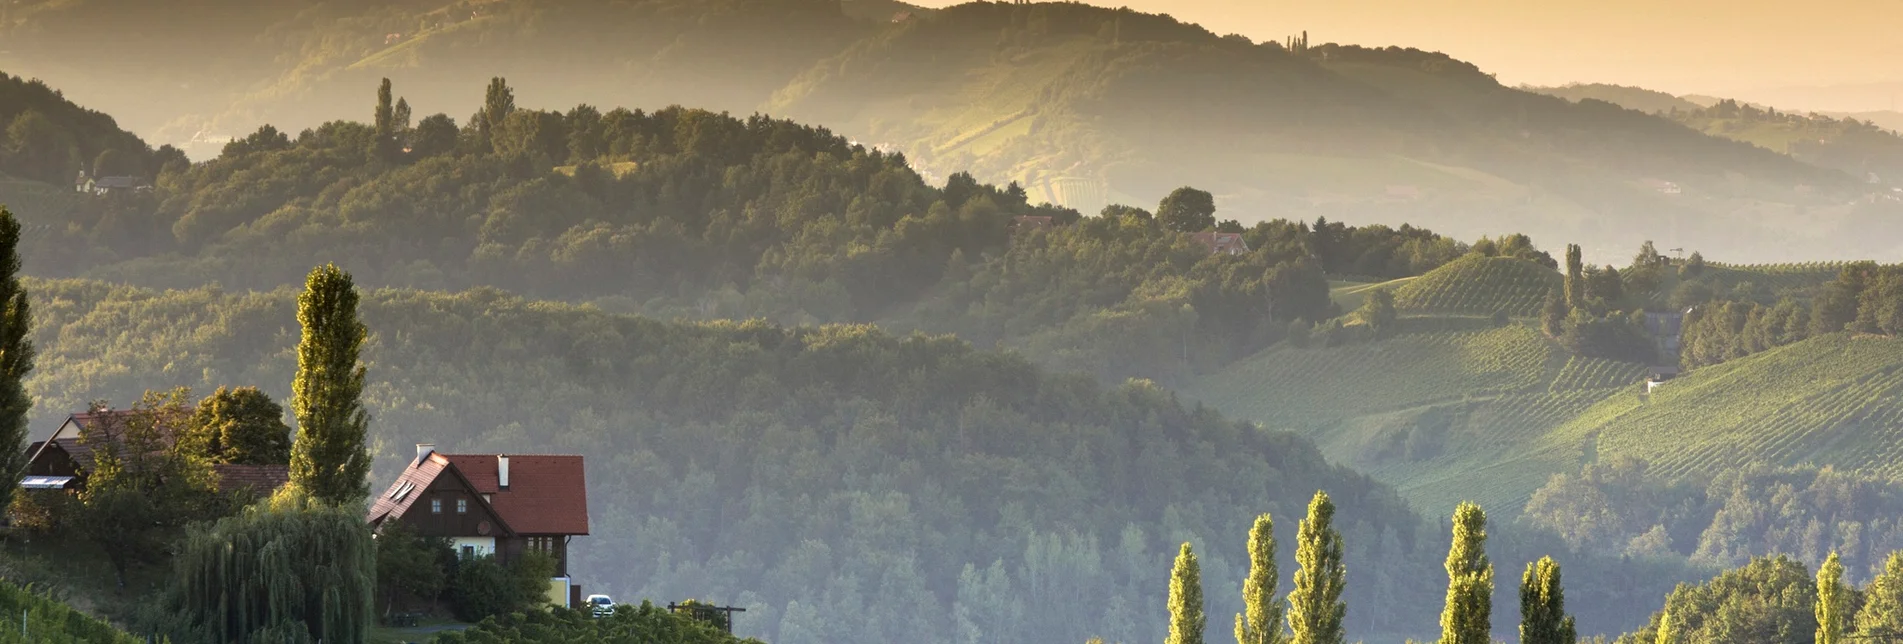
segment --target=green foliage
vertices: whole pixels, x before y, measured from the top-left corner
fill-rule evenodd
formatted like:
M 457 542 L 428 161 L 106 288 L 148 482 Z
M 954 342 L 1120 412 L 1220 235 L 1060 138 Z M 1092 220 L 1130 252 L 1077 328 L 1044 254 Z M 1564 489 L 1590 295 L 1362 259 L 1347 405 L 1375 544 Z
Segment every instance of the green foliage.
M 488 555 L 461 559 L 456 562 L 454 577 L 448 586 L 453 608 L 458 618 L 470 622 L 481 621 L 493 616 L 531 610 L 546 602 L 549 581 L 554 569 L 553 562 L 539 552 L 525 552 L 506 565 Z
M 1174 562 L 1169 589 L 1168 606 L 1170 616 L 1168 633 L 1164 644 L 1203 644 L 1206 615 L 1203 599 L 1200 566 L 1190 544 L 1185 542 Z
M 758 640 L 736 638 L 719 629 L 644 602 L 638 607 L 621 605 L 614 614 L 597 619 L 587 612 L 557 608 L 550 611 L 535 610 L 502 615 L 486 620 L 470 629 L 439 634 L 435 641 L 441 644 L 552 644 L 572 642 L 652 642 L 672 644 L 758 644 Z
M 1287 617 L 1291 644 L 1340 644 L 1345 641 L 1344 621 L 1346 614 L 1346 603 L 1342 601 L 1345 588 L 1345 573 L 1342 536 L 1333 526 L 1335 507 L 1328 494 L 1319 490 L 1310 502 L 1307 516 L 1299 524 L 1296 554 L 1298 568 L 1288 600 L 1289 606 Z
M 0 581 L 0 613 L 9 616 L 9 624 L 0 630 L 0 644 L 136 644 L 144 640 L 130 636 L 104 622 L 57 601 L 9 582 Z
M 1837 553 L 1833 551 L 1818 568 L 1816 579 L 1816 592 L 1815 617 L 1818 625 L 1815 638 L 1816 644 L 1842 644 L 1849 621 L 1850 599 L 1847 595 L 1853 591 L 1844 585 L 1844 570 Z
M 1707 583 L 1682 585 L 1668 596 L 1663 610 L 1655 614 L 1645 627 L 1619 638 L 1619 644 L 1637 644 L 1643 642 L 1673 642 L 1685 644 L 1700 644 L 1724 642 L 1809 643 L 1818 626 L 1812 609 L 1816 598 L 1813 580 L 1803 565 L 1786 557 L 1758 558 L 1743 567 L 1726 571 Z
M 1188 187 L 1183 187 L 1175 190 L 1162 200 L 1156 212 L 1156 219 L 1167 228 L 1179 232 L 1198 232 L 1213 228 L 1217 224 L 1214 215 L 1216 208 L 1213 196 L 1207 192 Z
M 35 352 L 30 336 L 33 325 L 30 299 L 20 280 L 20 256 L 21 224 L 4 205 L 0 205 L 0 474 L 8 482 L 20 480 L 27 464 L 28 415 L 33 404 L 25 385 L 26 377 L 33 370 Z M 11 507 L 16 485 L 0 485 L 0 507 Z
M 1441 644 L 1487 644 L 1491 642 L 1491 621 L 1493 586 L 1493 568 L 1484 551 L 1486 537 L 1486 515 L 1479 507 L 1470 503 L 1462 503 L 1453 514 L 1452 542 L 1445 565 L 1449 581 L 1445 606 L 1441 615 Z
M 1855 617 L 1854 630 L 1863 637 L 1895 637 L 1903 634 L 1903 552 L 1892 552 L 1885 561 L 1880 572 L 1872 581 L 1864 592 L 1865 602 Z
M 1572 644 L 1578 640 L 1573 618 L 1565 612 L 1560 565 L 1549 557 L 1542 557 L 1539 561 L 1527 564 L 1520 589 L 1521 620 L 1520 637 L 1521 644 Z
M 167 392 L 148 392 L 126 413 L 98 415 L 80 431 L 79 442 L 90 450 L 90 470 L 79 498 L 82 505 L 75 523 L 83 537 L 99 546 L 111 564 L 122 588 L 131 565 L 161 561 L 170 531 L 188 523 L 220 516 L 223 510 L 207 460 L 175 443 L 171 436 L 190 420 L 189 390 L 180 388 Z
M 168 613 L 156 620 L 154 627 L 180 641 L 228 642 L 273 641 L 320 641 L 348 644 L 365 642 L 367 626 L 372 623 L 376 561 L 375 546 L 357 508 L 333 506 L 295 487 L 287 487 L 275 496 L 250 507 L 237 516 L 192 526 L 176 550 L 170 587 L 165 588 L 161 604 Z
M 1561 278 L 1549 269 L 1522 259 L 1473 254 L 1436 269 L 1402 286 L 1395 294 L 1396 307 L 1410 311 L 1490 315 L 1497 311 L 1505 311 L 1516 317 L 1533 317 L 1539 315 L 1547 293 L 1560 286 Z
M 180 440 L 184 448 L 213 462 L 257 465 L 268 464 L 287 464 L 290 458 L 291 430 L 283 421 L 283 408 L 256 387 L 219 388 L 215 393 L 199 401 Z
M 1238 644 L 1281 644 L 1286 641 L 1281 600 L 1277 595 L 1278 574 L 1275 538 L 1273 532 L 1273 519 L 1268 513 L 1257 516 L 1247 542 L 1251 568 L 1243 583 L 1242 592 L 1244 612 L 1236 616 L 1235 633 Z
M 291 483 L 330 503 L 344 504 L 360 502 L 368 493 L 370 457 L 365 445 L 369 417 L 361 401 L 366 371 L 358 356 L 368 331 L 358 319 L 358 294 L 349 274 L 330 264 L 311 271 L 305 290 L 298 297 L 298 320 L 303 332 L 297 349 L 298 371 L 293 387 L 293 409 L 299 429 L 290 460 Z
M 1357 320 L 1373 329 L 1378 338 L 1394 332 L 1394 328 L 1400 318 L 1396 310 L 1394 296 L 1386 290 L 1378 290 L 1369 294 L 1361 308 L 1353 314 Z
M 385 526 L 376 534 L 376 577 L 378 602 L 384 615 L 400 610 L 400 606 L 415 601 L 431 601 L 441 596 L 448 583 L 446 566 L 454 564 L 455 556 L 446 538 L 423 537 L 405 523 L 398 521 Z

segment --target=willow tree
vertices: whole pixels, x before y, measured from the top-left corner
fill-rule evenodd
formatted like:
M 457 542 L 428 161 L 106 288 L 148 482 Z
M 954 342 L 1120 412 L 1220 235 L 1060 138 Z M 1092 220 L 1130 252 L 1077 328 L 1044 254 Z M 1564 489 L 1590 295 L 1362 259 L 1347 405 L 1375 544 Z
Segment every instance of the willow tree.
M 1486 536 L 1486 516 L 1479 506 L 1464 502 L 1457 507 L 1453 518 L 1452 541 L 1445 565 L 1449 580 L 1445 606 L 1441 618 L 1442 634 L 1439 644 L 1491 644 L 1490 616 L 1493 587 L 1493 568 L 1484 551 Z
M 1268 513 L 1256 517 L 1247 542 L 1251 566 L 1242 590 L 1244 613 L 1236 616 L 1235 633 L 1238 644 L 1280 644 L 1284 642 L 1281 607 L 1277 596 L 1278 570 L 1276 560 L 1276 544 L 1273 533 L 1273 519 Z
M 171 633 L 174 641 L 200 641 L 220 644 L 257 641 L 359 644 L 366 641 L 366 627 L 372 622 L 375 573 L 375 547 L 359 511 L 320 500 L 297 488 L 287 487 L 271 498 L 213 524 L 194 524 L 177 546 L 171 583 L 163 599 L 171 621 L 158 627 Z
M 1307 516 L 1298 526 L 1296 559 L 1299 566 L 1288 600 L 1289 606 L 1286 618 L 1289 626 L 1291 644 L 1340 644 L 1345 641 L 1344 623 L 1346 607 L 1341 597 L 1345 588 L 1345 573 L 1342 536 L 1331 526 L 1335 508 L 1326 492 L 1318 491 L 1312 499 Z
M 1200 578 L 1200 566 L 1190 543 L 1184 542 L 1181 547 L 1173 567 L 1168 598 L 1170 620 L 1166 644 L 1202 644 L 1206 617 Z
M 1542 557 L 1538 562 L 1530 563 L 1524 573 L 1520 590 L 1522 619 L 1520 630 L 1521 644 L 1573 644 L 1577 639 L 1574 618 L 1565 614 L 1560 565 L 1550 557 Z
M 18 482 L 27 464 L 27 421 L 32 402 L 24 386 L 25 376 L 33 368 L 34 350 L 30 340 L 31 320 L 29 300 L 19 278 L 21 260 L 18 247 L 22 230 L 20 224 L 5 207 L 0 206 L 0 475 L 10 482 Z M 10 507 L 16 485 L 0 485 L 0 508 Z
M 1817 572 L 1815 614 L 1818 625 L 1815 636 L 1815 644 L 1843 644 L 1848 609 L 1849 611 L 1849 592 L 1843 580 L 1844 570 L 1837 552 L 1832 551 Z
M 368 495 L 368 476 L 371 460 L 365 445 L 368 416 L 360 399 L 366 373 L 358 357 L 367 332 L 357 317 L 358 295 L 350 275 L 331 264 L 312 270 L 298 302 L 298 318 L 303 332 L 298 348 L 299 364 L 293 387 L 293 409 L 298 426 L 290 461 L 291 483 L 330 503 L 355 504 Z

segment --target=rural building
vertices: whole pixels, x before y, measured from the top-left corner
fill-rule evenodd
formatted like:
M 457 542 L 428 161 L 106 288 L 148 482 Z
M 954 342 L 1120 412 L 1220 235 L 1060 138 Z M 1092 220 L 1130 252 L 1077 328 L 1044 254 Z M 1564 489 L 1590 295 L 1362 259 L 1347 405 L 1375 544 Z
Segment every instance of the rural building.
M 1210 253 L 1215 254 L 1240 255 L 1247 253 L 1249 249 L 1241 233 L 1203 232 L 1190 234 L 1192 238 L 1200 244 L 1208 248 Z
M 417 445 L 416 456 L 385 492 L 373 499 L 366 521 L 377 528 L 399 520 L 422 536 L 447 538 L 458 554 L 465 557 L 492 556 L 505 563 L 530 550 L 546 553 L 556 561 L 555 577 L 551 579 L 550 598 L 553 603 L 571 607 L 580 605 L 580 586 L 574 583 L 569 566 L 569 545 L 573 538 L 589 533 L 583 456 L 570 455 L 442 454 L 426 443 Z
M 75 184 L 75 191 L 97 195 L 105 195 L 110 193 L 149 190 L 150 186 L 146 181 L 138 177 L 126 176 L 115 176 L 91 177 L 82 170 Z
M 32 443 L 27 450 L 28 464 L 20 486 L 30 490 L 64 490 L 75 493 L 83 488 L 86 478 L 95 467 L 93 452 L 104 440 L 116 444 L 122 439 L 124 430 L 137 412 L 129 410 L 96 410 L 71 415 L 45 440 Z M 288 466 L 280 464 L 254 465 L 232 464 L 214 464 L 211 469 L 218 477 L 220 490 L 249 489 L 254 496 L 262 496 L 273 492 L 289 481 Z M 181 427 L 160 427 L 160 438 L 168 448 L 175 442 Z

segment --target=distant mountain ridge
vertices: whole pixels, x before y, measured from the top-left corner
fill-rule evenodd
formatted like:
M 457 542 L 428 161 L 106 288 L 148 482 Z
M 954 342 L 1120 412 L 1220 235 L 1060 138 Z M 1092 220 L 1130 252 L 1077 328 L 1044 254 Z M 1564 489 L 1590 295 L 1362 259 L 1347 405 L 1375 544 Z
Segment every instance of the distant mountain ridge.
M 1033 197 L 1092 211 L 1108 203 L 1149 203 L 1181 184 L 1208 188 L 1243 222 L 1281 217 L 1420 224 L 1467 239 L 1509 228 L 1545 239 L 1578 239 L 1592 252 L 1611 252 L 1642 236 L 1678 245 L 1730 246 L 1728 255 L 1754 261 L 1890 253 L 1898 246 L 1860 226 L 1893 220 L 1867 202 L 1861 178 L 1699 133 L 1657 117 L 1558 100 L 1502 86 L 1473 65 L 1436 53 L 1306 42 L 1255 43 L 1162 16 L 1069 3 L 975 3 L 928 11 L 882 0 L 640 0 L 624 3 L 454 2 L 419 0 L 371 8 L 298 2 L 257 6 L 218 0 L 152 13 L 111 0 L 20 2 L 0 23 L 0 36 L 16 43 L 0 66 L 47 79 L 161 140 L 198 141 L 197 155 L 266 121 L 292 131 L 361 111 L 360 90 L 390 76 L 420 112 L 468 113 L 487 77 L 504 76 L 538 102 L 657 108 L 673 103 L 743 113 L 762 110 L 833 128 L 863 143 L 902 151 L 930 179 L 969 169 L 983 181 L 1019 181 Z

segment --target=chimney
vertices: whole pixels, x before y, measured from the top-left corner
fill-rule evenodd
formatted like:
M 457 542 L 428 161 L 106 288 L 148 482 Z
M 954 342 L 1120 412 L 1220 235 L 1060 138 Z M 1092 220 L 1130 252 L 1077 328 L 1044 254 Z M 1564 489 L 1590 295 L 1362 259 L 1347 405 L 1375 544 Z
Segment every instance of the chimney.
M 500 489 L 506 490 L 509 486 L 509 456 L 499 454 L 497 457 L 498 477 L 498 485 Z
M 434 452 L 435 446 L 433 443 L 416 443 L 416 459 L 415 463 L 420 464 Z

